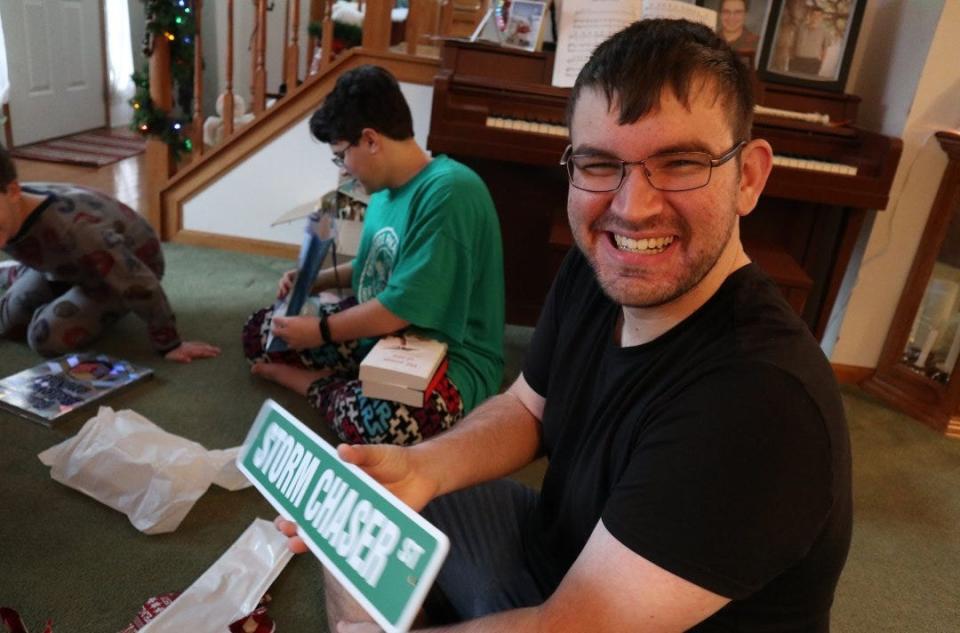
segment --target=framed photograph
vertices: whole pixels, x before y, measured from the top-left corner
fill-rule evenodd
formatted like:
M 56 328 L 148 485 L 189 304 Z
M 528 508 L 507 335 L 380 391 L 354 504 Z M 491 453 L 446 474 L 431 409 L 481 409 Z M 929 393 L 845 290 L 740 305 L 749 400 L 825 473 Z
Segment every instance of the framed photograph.
M 699 4 L 717 12 L 716 32 L 725 39 L 736 52 L 755 61 L 760 45 L 764 26 L 771 0 L 702 0 Z
M 541 46 L 548 3 L 531 0 L 514 0 L 510 3 L 509 11 L 502 41 L 504 45 L 530 51 L 537 51 Z
M 763 80 L 837 92 L 844 90 L 866 0 L 773 0 L 757 68 L 759 77 Z

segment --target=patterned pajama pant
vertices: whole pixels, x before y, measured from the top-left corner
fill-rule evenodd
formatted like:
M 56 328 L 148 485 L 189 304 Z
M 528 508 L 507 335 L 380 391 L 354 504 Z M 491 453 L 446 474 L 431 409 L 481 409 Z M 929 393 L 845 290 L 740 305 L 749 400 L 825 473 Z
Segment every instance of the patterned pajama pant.
M 314 370 L 331 369 L 334 373 L 316 381 L 309 387 L 307 397 L 311 405 L 319 411 L 322 419 L 342 441 L 349 443 L 388 443 L 400 445 L 415 444 L 453 426 L 463 415 L 460 393 L 447 376 L 442 379 L 424 407 L 414 407 L 390 401 L 364 397 L 358 377 L 359 364 L 372 346 L 372 342 L 347 341 L 299 351 L 264 352 L 265 345 L 270 329 L 274 308 L 265 308 L 252 315 L 244 326 L 242 335 L 245 356 L 252 363 L 260 361 L 282 363 Z M 337 304 L 321 304 L 320 309 L 327 314 L 332 314 L 356 304 L 355 299 L 351 298 Z
M 44 274 L 24 265 L 7 265 L 0 268 L 0 336 L 15 338 L 24 336 L 32 349 L 45 356 L 55 356 L 83 347 L 95 339 L 108 327 L 117 321 L 126 311 L 121 299 L 105 287 L 100 291 L 48 280 Z

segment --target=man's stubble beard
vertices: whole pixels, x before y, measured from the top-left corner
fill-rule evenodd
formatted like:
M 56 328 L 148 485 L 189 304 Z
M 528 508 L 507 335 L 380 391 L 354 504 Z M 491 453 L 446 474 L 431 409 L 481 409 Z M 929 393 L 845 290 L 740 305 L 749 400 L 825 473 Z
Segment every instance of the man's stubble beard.
M 632 308 L 655 308 L 669 303 L 682 296 L 698 285 L 717 263 L 729 243 L 739 216 L 736 212 L 735 204 L 732 203 L 727 216 L 728 220 L 722 231 L 722 239 L 705 244 L 703 249 L 692 258 L 693 266 L 670 287 L 660 289 L 656 284 L 656 279 L 651 282 L 643 281 L 644 275 L 642 269 L 639 275 L 624 275 L 613 269 L 611 276 L 605 274 L 598 265 L 595 256 L 576 238 L 577 245 L 588 261 L 603 291 L 611 300 L 620 305 Z M 682 237 L 693 233 L 686 222 L 678 234 Z M 598 224 L 605 218 L 601 217 L 593 225 Z M 639 281 L 630 284 L 631 278 Z

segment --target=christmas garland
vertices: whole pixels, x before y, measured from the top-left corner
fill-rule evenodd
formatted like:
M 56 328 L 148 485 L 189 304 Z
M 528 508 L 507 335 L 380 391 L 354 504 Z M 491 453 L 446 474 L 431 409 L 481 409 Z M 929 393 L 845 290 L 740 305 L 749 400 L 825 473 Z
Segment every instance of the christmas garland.
M 191 0 L 144 0 L 147 19 L 143 52 L 148 57 L 152 56 L 155 38 L 161 37 L 169 41 L 172 81 L 181 111 L 189 113 L 192 100 L 194 57 L 194 39 L 196 32 Z M 176 161 L 183 153 L 192 151 L 192 141 L 183 133 L 191 118 L 173 116 L 156 105 L 150 96 L 149 83 L 149 64 L 140 72 L 135 72 L 132 77 L 135 85 L 135 93 L 129 102 L 134 111 L 131 127 L 142 134 L 157 137 L 169 146 Z

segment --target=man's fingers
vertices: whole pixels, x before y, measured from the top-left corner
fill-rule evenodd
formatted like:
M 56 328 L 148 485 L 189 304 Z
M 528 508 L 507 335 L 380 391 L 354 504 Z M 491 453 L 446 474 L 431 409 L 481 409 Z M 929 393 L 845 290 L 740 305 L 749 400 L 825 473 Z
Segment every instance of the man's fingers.
M 296 554 L 301 554 L 307 552 L 308 548 L 303 539 L 298 536 L 298 529 L 296 523 L 289 521 L 279 516 L 274 519 L 274 525 L 282 534 L 288 538 L 287 545 L 289 550 Z
M 358 445 L 352 445 L 343 443 L 337 446 L 337 451 L 340 458 L 349 463 L 362 467 L 367 467 L 372 466 L 380 461 L 378 447 L 374 446 Z
M 283 534 L 288 537 L 293 537 L 297 535 L 297 525 L 293 522 L 285 519 L 279 516 L 274 519 L 274 526 Z

